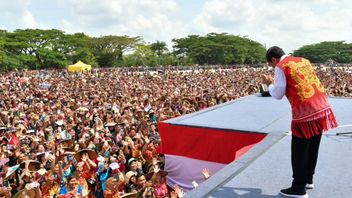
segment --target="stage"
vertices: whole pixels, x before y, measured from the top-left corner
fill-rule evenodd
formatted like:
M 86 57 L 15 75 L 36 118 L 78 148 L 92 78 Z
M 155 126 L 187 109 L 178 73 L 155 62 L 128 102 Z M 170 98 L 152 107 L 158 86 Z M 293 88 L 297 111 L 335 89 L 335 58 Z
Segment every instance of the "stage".
M 280 189 L 285 188 L 290 186 L 292 172 L 290 162 L 290 144 L 291 138 L 289 134 L 282 139 L 251 163 L 245 166 L 243 170 L 237 170 L 238 172 L 219 185 L 211 187 L 204 183 L 203 189 L 208 186 L 207 192 L 202 192 L 201 188 L 189 193 L 189 197 L 215 197 L 219 198 L 232 197 L 256 198 L 261 197 L 282 197 L 278 194 Z M 332 134 L 325 134 L 322 139 L 319 158 L 314 181 L 315 189 L 307 191 L 310 198 L 346 198 L 351 197 L 352 189 L 352 182 L 351 184 L 352 172 L 351 166 L 352 160 L 352 137 L 346 137 L 336 136 Z M 236 170 L 227 170 L 226 172 L 230 175 L 232 171 L 236 172 Z M 216 174 L 225 174 L 221 171 Z M 241 163 L 241 158 L 240 160 L 235 163 Z M 219 175 L 214 175 L 214 178 Z
M 183 126 L 228 131 L 228 132 L 235 131 L 250 134 L 261 134 L 266 135 L 264 139 L 255 144 L 238 158 L 221 169 L 210 178 L 195 189 L 187 192 L 186 197 L 280 197 L 279 193 L 280 189 L 289 187 L 291 183 L 290 146 L 291 137 L 290 130 L 290 124 L 291 116 L 289 103 L 285 97 L 283 100 L 276 100 L 270 97 L 260 97 L 257 95 L 252 95 L 209 108 L 195 113 L 169 120 L 165 122 L 174 126 Z M 346 98 L 331 97 L 329 99 L 337 118 L 340 127 L 334 130 L 324 133 L 321 144 L 319 157 L 314 181 L 316 188 L 308 191 L 309 196 L 314 198 L 327 197 L 351 197 L 352 191 L 352 183 L 351 185 L 352 171 L 351 167 L 352 159 L 352 135 L 337 136 L 335 132 L 341 132 L 352 131 L 352 99 Z

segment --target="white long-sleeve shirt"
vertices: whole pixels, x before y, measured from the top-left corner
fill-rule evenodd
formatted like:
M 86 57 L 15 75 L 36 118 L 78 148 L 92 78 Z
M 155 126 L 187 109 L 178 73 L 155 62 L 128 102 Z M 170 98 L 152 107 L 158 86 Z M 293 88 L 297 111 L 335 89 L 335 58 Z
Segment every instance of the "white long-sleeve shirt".
M 282 99 L 286 92 L 286 78 L 284 73 L 280 68 L 276 66 L 274 71 L 275 77 L 274 75 L 275 84 L 273 84 L 269 85 L 269 91 L 270 95 L 276 99 Z M 281 57 L 280 60 L 281 61 L 286 57 L 289 55 L 285 55 Z

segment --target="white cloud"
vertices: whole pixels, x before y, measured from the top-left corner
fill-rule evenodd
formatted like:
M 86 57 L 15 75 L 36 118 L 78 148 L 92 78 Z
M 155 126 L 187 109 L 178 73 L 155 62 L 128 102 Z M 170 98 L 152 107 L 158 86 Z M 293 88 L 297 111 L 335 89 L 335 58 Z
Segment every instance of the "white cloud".
M 67 33 L 72 34 L 79 32 L 84 32 L 81 29 L 81 28 L 75 26 L 69 21 L 64 19 L 61 21 L 62 25 L 62 30 Z
M 159 40 L 164 41 L 170 44 L 172 38 L 178 38 L 193 34 L 206 34 L 210 32 L 225 32 L 236 35 L 246 35 L 250 38 L 266 45 L 280 45 L 288 52 L 303 45 L 328 40 L 346 40 L 351 43 L 352 21 L 352 3 L 348 0 L 264 0 L 260 1 L 248 0 L 199 0 L 193 1 L 159 0 L 53 0 L 44 5 L 43 1 L 19 0 L 12 0 L 0 3 L 0 28 L 11 30 L 19 28 L 54 28 L 61 29 L 69 33 L 82 32 L 92 36 L 111 35 L 120 35 L 141 36 L 148 42 Z
M 25 10 L 23 14 L 22 20 L 23 22 L 24 27 L 29 28 L 34 28 L 38 27 L 38 25 L 31 12 L 27 10 Z
M 134 36 L 143 36 L 147 41 L 164 40 L 170 40 L 172 37 L 183 36 L 187 35 L 188 31 L 184 31 L 184 25 L 176 19 L 171 17 L 179 8 L 177 4 L 174 0 L 142 0 L 144 1 L 132 0 L 107 1 L 85 0 L 87 1 L 78 0 L 72 0 L 72 11 L 73 15 L 76 20 L 72 24 L 77 25 L 83 29 L 93 33 L 96 36 L 111 34 L 124 34 Z
M 38 25 L 35 19 L 29 9 L 29 6 L 31 2 L 30 0 L 11 0 L 13 1 L 2 2 L 0 5 L 0 13 L 2 13 L 0 16 L 0 20 L 2 23 L 11 22 L 11 26 L 13 27 L 6 27 L 5 25 L 5 28 L 13 30 L 13 29 L 24 28 L 34 28 L 38 27 Z
M 288 52 L 303 45 L 328 40 L 337 40 L 352 39 L 346 35 L 352 31 L 351 23 L 352 19 L 352 14 L 349 7 L 344 7 L 344 4 L 338 4 L 337 1 L 329 0 L 317 1 L 319 0 L 307 1 L 281 1 L 273 0 L 259 1 L 249 0 L 243 1 L 221 0 L 209 0 L 204 5 L 202 10 L 194 20 L 204 32 L 214 31 L 227 32 L 235 34 L 247 35 L 251 38 L 267 45 L 280 45 Z

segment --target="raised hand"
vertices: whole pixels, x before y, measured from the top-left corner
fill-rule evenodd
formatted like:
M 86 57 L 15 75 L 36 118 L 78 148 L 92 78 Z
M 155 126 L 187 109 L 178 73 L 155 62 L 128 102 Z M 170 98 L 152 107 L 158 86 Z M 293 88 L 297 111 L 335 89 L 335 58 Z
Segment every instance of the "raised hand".
M 194 188 L 197 188 L 199 186 L 197 182 L 196 181 L 192 181 L 192 184 Z
M 272 77 L 269 75 L 262 74 L 264 75 L 261 76 L 262 80 L 263 83 L 268 85 L 273 83 L 274 81 L 273 77 Z
M 175 185 L 174 190 L 178 197 L 181 198 L 185 195 L 184 191 L 181 189 L 183 188 L 181 188 L 177 185 Z
M 137 162 L 137 166 L 138 168 L 142 168 L 142 163 L 138 161 Z
M 84 187 L 82 191 L 82 197 L 87 197 L 89 194 L 89 189 L 86 187 Z
M 209 169 L 205 168 L 202 170 L 202 173 L 205 179 L 207 180 L 211 175 L 211 173 Z
M 152 164 L 155 165 L 157 165 L 158 161 L 157 158 L 153 158 L 152 160 Z
M 25 162 L 25 170 L 24 168 L 25 172 L 28 171 L 29 171 L 29 163 L 30 163 L 27 159 Z
M 147 145 L 148 143 L 149 145 L 150 141 L 148 137 L 147 137 L 144 138 Z
M 82 157 L 82 161 L 84 161 L 84 163 L 87 159 L 87 158 L 86 154 L 83 154 Z
M 175 191 L 172 191 L 170 194 L 170 198 L 178 198 L 178 197 Z
M 159 172 L 160 170 L 159 166 L 157 165 L 155 165 L 154 168 L 154 172 L 155 174 Z

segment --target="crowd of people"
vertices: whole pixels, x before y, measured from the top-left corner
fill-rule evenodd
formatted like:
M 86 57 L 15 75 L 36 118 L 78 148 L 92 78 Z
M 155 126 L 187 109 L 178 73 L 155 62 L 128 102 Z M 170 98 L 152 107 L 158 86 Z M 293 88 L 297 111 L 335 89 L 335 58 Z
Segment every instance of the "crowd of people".
M 183 197 L 182 189 L 176 186 L 168 187 L 166 183 L 167 173 L 164 169 L 164 160 L 160 148 L 160 139 L 158 131 L 158 122 L 193 112 L 241 97 L 259 92 L 262 74 L 273 74 L 273 70 L 266 67 L 253 68 L 252 67 L 224 69 L 206 69 L 147 71 L 130 71 L 126 69 L 99 69 L 92 72 L 70 74 L 65 71 L 50 70 L 40 71 L 16 71 L 0 74 L 0 197 L 96 197 L 100 198 L 131 197 Z M 330 95 L 352 97 L 352 77 L 350 69 L 342 68 L 337 69 L 320 67 L 317 73 Z M 205 178 L 209 178 L 209 172 L 203 171 Z

